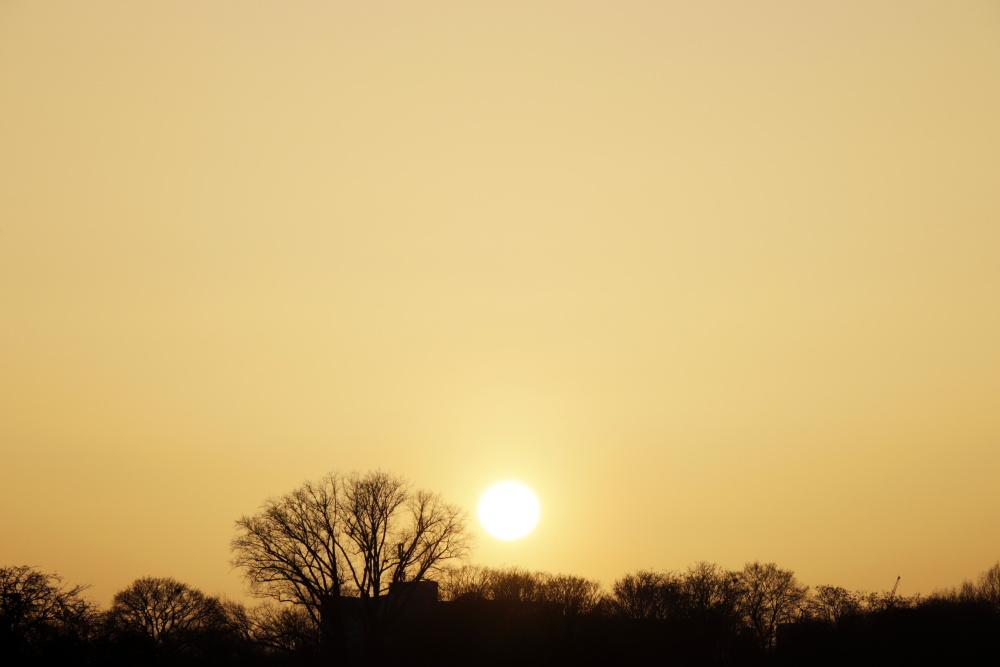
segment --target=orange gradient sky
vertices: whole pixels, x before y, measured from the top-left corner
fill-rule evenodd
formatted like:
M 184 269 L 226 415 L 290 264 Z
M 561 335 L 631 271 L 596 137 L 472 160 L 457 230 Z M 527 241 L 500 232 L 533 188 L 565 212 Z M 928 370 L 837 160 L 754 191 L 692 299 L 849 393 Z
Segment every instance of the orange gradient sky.
M 241 597 L 244 588 L 229 564 L 233 522 L 273 496 L 330 471 L 390 470 L 467 508 L 473 521 L 479 494 L 493 481 L 514 477 L 533 487 L 542 502 L 542 520 L 528 538 L 502 543 L 478 528 L 473 562 L 581 575 L 605 582 L 639 568 L 679 569 L 702 559 L 733 569 L 758 558 L 793 570 L 804 583 L 886 591 L 900 574 L 903 595 L 956 585 L 1000 559 L 1000 4 L 989 1 L 642 2 L 630 1 L 378 2 L 6 1 L 0 7 L 0 565 L 30 564 L 86 584 L 101 603 L 139 576 L 171 576 L 209 592 Z

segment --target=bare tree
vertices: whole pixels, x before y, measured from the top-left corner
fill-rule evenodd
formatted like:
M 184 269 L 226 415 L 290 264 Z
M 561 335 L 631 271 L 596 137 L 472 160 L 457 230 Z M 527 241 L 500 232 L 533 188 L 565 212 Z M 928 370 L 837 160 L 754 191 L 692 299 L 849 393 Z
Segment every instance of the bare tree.
M 120 631 L 139 635 L 151 641 L 157 649 L 176 648 L 190 643 L 198 632 L 226 624 L 226 613 L 221 601 L 172 578 L 145 577 L 136 580 L 126 588 L 116 593 L 112 600 L 109 616 Z
M 97 625 L 97 611 L 95 606 L 83 598 L 82 593 L 89 587 L 82 585 L 70 586 L 63 584 L 60 575 L 41 572 L 27 565 L 0 567 L 0 642 L 13 656 L 22 651 L 39 655 L 53 648 L 55 644 L 70 645 L 87 640 Z
M 470 564 L 464 564 L 458 567 L 449 567 L 442 572 L 441 581 L 441 593 L 443 598 L 450 601 L 464 599 L 488 599 L 493 570 L 485 566 Z
M 591 612 L 596 608 L 601 596 L 601 585 L 597 582 L 573 575 L 549 574 L 541 575 L 539 596 L 542 601 L 558 604 L 568 617 Z
M 1000 611 L 1000 560 L 985 571 L 981 573 L 976 581 L 964 581 L 957 594 L 960 599 L 967 601 L 977 601 Z
M 593 611 L 601 600 L 600 583 L 577 576 L 528 571 L 518 567 L 498 568 L 467 564 L 460 567 L 447 569 L 444 573 L 442 591 L 446 600 L 480 599 L 509 602 L 549 603 L 566 615 L 576 615 Z
M 774 563 L 765 563 L 753 562 L 746 565 L 739 575 L 739 579 L 742 586 L 741 608 L 745 621 L 756 637 L 762 648 L 767 649 L 774 646 L 779 624 L 793 620 L 797 614 L 809 587 L 800 585 L 792 571 L 779 569 Z
M 612 587 L 612 606 L 618 614 L 628 619 L 664 619 L 669 617 L 679 609 L 681 597 L 682 583 L 676 573 L 641 570 L 634 573 L 628 574 L 615 581 Z
M 420 580 L 451 559 L 465 557 L 470 543 L 464 511 L 427 491 L 413 490 L 404 479 L 379 471 L 363 474 L 339 475 L 331 473 L 316 483 L 308 482 L 285 496 L 268 499 L 257 514 L 244 516 L 236 522 L 238 533 L 232 543 L 234 566 L 241 568 L 253 594 L 305 606 L 313 620 L 331 637 L 343 642 L 341 598 L 344 594 L 362 599 L 362 618 L 367 644 L 378 640 L 384 622 L 393 616 L 393 606 L 385 597 L 392 583 Z
M 833 625 L 840 623 L 843 619 L 860 613 L 862 608 L 862 602 L 859 597 L 842 587 L 820 585 L 815 588 L 813 593 L 805 602 L 804 611 L 810 619 Z
M 518 602 L 538 602 L 541 585 L 541 579 L 540 575 L 518 567 L 510 567 L 506 568 L 488 568 L 487 598 L 492 600 Z
M 289 653 L 296 653 L 303 656 L 315 654 L 319 643 L 319 629 L 312 620 L 304 607 L 299 605 L 278 604 L 268 600 L 249 608 L 239 603 L 227 602 L 227 613 L 233 620 L 242 638 L 270 652 Z
M 466 555 L 469 543 L 464 512 L 455 506 L 444 503 L 436 494 L 422 490 L 413 491 L 403 479 L 380 471 L 363 475 L 353 474 L 343 479 L 340 509 L 345 537 L 338 546 L 350 576 L 349 582 L 361 597 L 377 597 L 387 592 L 391 582 L 418 581 L 440 567 L 444 561 Z
M 720 621 L 734 617 L 741 594 L 741 587 L 738 573 L 725 570 L 716 564 L 703 561 L 690 566 L 682 576 L 686 610 L 689 615 L 698 619 L 713 617 Z
M 980 597 L 991 605 L 996 609 L 1000 609 L 1000 560 L 980 575 L 979 582 L 979 587 Z
M 269 499 L 257 515 L 243 517 L 236 522 L 239 533 L 231 545 L 235 553 L 233 565 L 243 569 L 245 578 L 253 594 L 263 597 L 271 597 L 279 601 L 305 605 L 315 622 L 319 622 L 319 609 L 323 596 L 340 596 L 343 582 L 337 544 L 342 529 L 337 516 L 337 497 L 340 479 L 330 475 L 318 484 L 307 482 L 300 488 L 277 499 Z

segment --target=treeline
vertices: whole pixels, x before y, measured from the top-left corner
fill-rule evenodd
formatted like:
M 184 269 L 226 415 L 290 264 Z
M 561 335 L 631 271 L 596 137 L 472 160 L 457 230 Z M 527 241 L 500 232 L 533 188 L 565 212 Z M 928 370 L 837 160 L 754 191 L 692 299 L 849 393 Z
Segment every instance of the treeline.
M 520 628 L 503 659 L 518 659 L 518 641 L 527 646 L 547 646 L 549 659 L 536 664 L 818 665 L 977 664 L 983 655 L 994 655 L 1000 636 L 1000 562 L 956 589 L 936 592 L 928 597 L 897 595 L 893 592 L 852 591 L 826 584 L 810 588 L 799 582 L 793 572 L 769 563 L 751 562 L 739 570 L 728 570 L 704 561 L 681 571 L 638 571 L 618 578 L 606 592 L 595 582 L 571 576 L 527 572 L 516 568 L 498 570 L 471 566 L 450 570 L 443 580 L 443 595 L 457 602 L 480 600 L 553 604 L 564 613 L 559 631 L 548 636 L 548 645 L 529 628 Z
M 437 571 L 441 602 L 416 607 L 396 618 L 377 654 L 324 653 L 321 625 L 305 606 L 270 602 L 251 606 L 207 594 L 172 578 L 141 578 L 116 593 L 106 610 L 85 599 L 86 586 L 66 584 L 56 575 L 25 566 L 0 567 L 0 663 L 7 665 L 328 665 L 336 659 L 353 663 L 469 665 L 550 664 L 724 665 L 781 664 L 968 664 L 995 650 L 1000 631 L 1000 562 L 958 588 L 924 597 L 903 597 L 885 592 L 854 592 L 835 586 L 806 587 L 789 571 L 770 563 L 753 562 L 738 570 L 727 570 L 711 563 L 699 563 L 681 571 L 637 571 L 621 577 L 605 591 L 598 582 L 575 576 L 468 565 Z
M 63 584 L 62 577 L 26 566 L 0 567 L 0 665 L 150 665 L 154 664 L 205 665 L 279 664 L 272 659 L 280 654 L 306 657 L 317 640 L 317 632 L 298 610 L 267 603 L 250 608 L 241 603 L 209 595 L 172 578 L 144 577 L 116 593 L 106 610 L 84 597 L 87 586 Z

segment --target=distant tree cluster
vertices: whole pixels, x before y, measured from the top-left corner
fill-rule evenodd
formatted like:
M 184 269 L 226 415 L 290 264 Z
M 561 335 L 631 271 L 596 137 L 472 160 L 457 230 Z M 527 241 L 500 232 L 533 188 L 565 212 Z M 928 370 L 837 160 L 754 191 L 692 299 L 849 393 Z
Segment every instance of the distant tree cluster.
M 170 577 L 142 577 L 116 593 L 106 610 L 85 599 L 86 586 L 66 585 L 58 575 L 27 566 L 0 567 L 0 665 L 9 666 L 52 664 L 118 667 L 128 665 L 504 665 L 803 665 L 972 664 L 1000 638 L 1000 562 L 957 588 L 923 598 L 855 591 L 825 584 L 811 589 L 774 563 L 751 562 L 735 571 L 702 561 L 682 571 L 641 570 L 622 575 L 605 590 L 598 582 L 572 575 L 529 571 L 518 567 L 492 568 L 463 562 L 470 545 L 463 512 L 429 492 L 413 490 L 403 479 L 380 472 L 331 476 L 264 503 L 258 513 L 238 519 L 233 564 L 242 569 L 251 592 L 264 600 L 251 606 L 204 593 Z
M 598 582 L 575 576 L 540 572 L 531 572 L 517 567 L 503 568 L 492 568 L 476 565 L 463 566 L 442 571 L 441 592 L 443 600 L 457 601 L 480 600 L 523 602 L 557 605 L 562 614 L 576 615 L 593 612 L 601 601 L 601 588 Z
M 301 608 L 264 603 L 253 607 L 206 594 L 172 578 L 142 577 L 115 594 L 109 608 L 103 609 L 82 597 L 85 586 L 65 586 L 58 575 L 43 573 L 29 566 L 0 567 L 0 663 L 6 666 L 54 664 L 63 665 L 236 665 L 305 664 L 317 655 L 319 641 L 318 628 Z

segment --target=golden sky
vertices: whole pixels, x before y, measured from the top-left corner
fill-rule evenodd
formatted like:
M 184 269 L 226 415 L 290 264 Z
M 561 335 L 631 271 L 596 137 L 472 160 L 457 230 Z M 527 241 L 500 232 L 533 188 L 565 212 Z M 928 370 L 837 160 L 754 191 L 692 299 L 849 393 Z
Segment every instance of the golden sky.
M 542 520 L 529 538 L 501 544 L 477 527 L 474 561 L 611 580 L 637 568 L 679 569 L 701 559 L 738 569 L 748 560 L 775 561 L 807 583 L 885 590 L 900 576 L 903 595 L 956 585 L 1000 559 L 1000 4 L 992 1 L 641 2 L 620 0 L 272 2 L 2 1 L 0 10 L 0 565 L 31 564 L 93 586 L 99 602 L 140 576 L 171 576 L 209 592 L 241 596 L 244 587 L 228 563 L 234 520 L 274 496 L 331 471 L 386 469 L 473 511 L 479 495 L 493 480 L 516 477 L 536 489 Z

